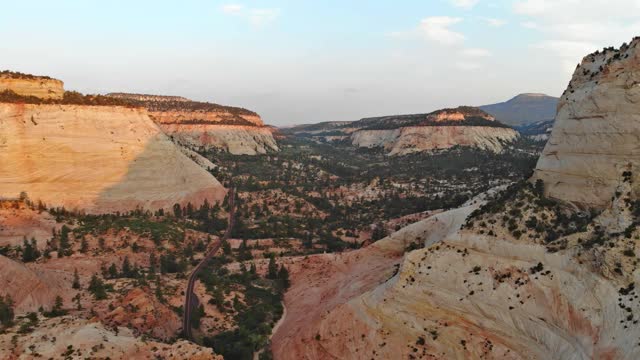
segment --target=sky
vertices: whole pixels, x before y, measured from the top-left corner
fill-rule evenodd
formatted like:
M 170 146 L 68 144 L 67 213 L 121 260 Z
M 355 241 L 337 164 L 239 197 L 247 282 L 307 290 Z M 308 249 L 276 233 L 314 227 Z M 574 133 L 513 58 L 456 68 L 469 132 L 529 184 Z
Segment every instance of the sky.
M 585 55 L 603 47 L 618 46 L 640 34 L 640 0 L 379 0 L 248 0 L 240 1 L 172 0 L 101 0 L 22 0 L 3 3 L 0 17 L 0 70 L 5 69 L 55 77 L 64 81 L 66 89 L 87 93 L 128 92 L 185 96 L 195 100 L 243 107 L 258 112 L 266 123 L 280 126 L 327 121 L 355 120 L 370 116 L 429 112 L 440 108 L 501 102 L 523 92 L 540 92 L 559 97 L 567 85 L 576 66 Z

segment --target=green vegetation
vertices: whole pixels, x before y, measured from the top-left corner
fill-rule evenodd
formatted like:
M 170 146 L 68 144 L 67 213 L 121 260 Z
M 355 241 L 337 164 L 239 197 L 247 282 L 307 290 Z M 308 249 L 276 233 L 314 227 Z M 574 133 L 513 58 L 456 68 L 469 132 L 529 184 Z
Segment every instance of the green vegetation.
M 0 296 L 0 323 L 3 327 L 7 327 L 13 325 L 14 315 L 14 303 L 12 299 L 8 294 L 4 297 Z
M 200 276 L 200 280 L 204 283 L 207 290 L 213 297 L 212 301 L 221 311 L 234 313 L 234 319 L 237 325 L 236 329 L 222 332 L 214 336 L 204 338 L 204 344 L 213 348 L 226 358 L 235 359 L 252 359 L 254 352 L 267 347 L 270 333 L 277 320 L 282 316 L 283 308 L 281 303 L 283 294 L 289 286 L 288 273 L 287 269 L 282 265 L 278 271 L 274 258 L 271 257 L 267 278 L 262 278 L 256 274 L 255 270 L 247 271 L 243 264 L 240 273 L 230 273 L 221 266 L 223 262 L 228 261 L 224 257 L 212 259 Z M 230 295 L 232 291 L 243 293 L 243 301 L 239 300 L 237 296 L 231 301 L 224 301 L 224 294 Z

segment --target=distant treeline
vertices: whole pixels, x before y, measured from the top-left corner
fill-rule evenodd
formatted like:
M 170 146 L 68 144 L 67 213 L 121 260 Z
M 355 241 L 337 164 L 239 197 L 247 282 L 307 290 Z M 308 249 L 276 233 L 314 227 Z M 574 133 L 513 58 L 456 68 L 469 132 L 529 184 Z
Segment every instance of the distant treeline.
M 0 71 L 0 78 L 22 79 L 37 80 L 41 80 L 43 79 L 48 80 L 52 80 L 52 78 L 47 76 L 39 76 L 28 74 L 6 70 L 2 70 L 4 71 Z
M 65 91 L 62 99 L 44 99 L 37 97 L 20 95 L 10 90 L 6 90 L 1 92 L 0 93 L 0 102 L 9 103 L 40 104 L 80 105 L 109 106 L 141 107 L 125 99 L 120 99 L 102 95 L 84 95 L 75 91 Z

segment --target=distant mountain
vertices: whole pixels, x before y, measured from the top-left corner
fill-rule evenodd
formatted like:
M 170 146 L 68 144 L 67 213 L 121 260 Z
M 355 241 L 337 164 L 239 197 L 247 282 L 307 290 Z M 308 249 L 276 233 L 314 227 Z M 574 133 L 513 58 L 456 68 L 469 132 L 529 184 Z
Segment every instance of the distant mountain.
M 479 108 L 494 116 L 499 121 L 512 126 L 521 126 L 543 121 L 551 120 L 555 118 L 557 105 L 559 99 L 554 97 L 543 94 L 529 93 L 525 93 L 517 96 L 506 102 L 481 106 Z

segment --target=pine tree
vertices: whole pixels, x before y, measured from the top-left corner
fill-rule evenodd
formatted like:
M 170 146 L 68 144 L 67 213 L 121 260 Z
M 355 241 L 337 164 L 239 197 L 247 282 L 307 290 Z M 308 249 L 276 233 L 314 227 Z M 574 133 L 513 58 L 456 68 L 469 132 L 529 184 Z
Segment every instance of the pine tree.
M 127 278 L 132 277 L 132 270 L 130 262 L 128 256 L 125 256 L 124 260 L 123 260 L 121 276 Z
M 150 265 L 150 269 L 151 273 L 156 273 L 157 271 L 157 260 L 155 252 L 152 252 L 150 255 L 150 261 L 149 259 Z
M 270 258 L 268 266 L 268 271 L 267 278 L 271 279 L 275 279 L 277 278 L 278 268 L 277 264 L 273 255 L 271 255 Z
M 77 269 L 78 268 L 74 269 L 74 273 L 72 287 L 74 289 L 80 289 L 81 287 L 79 275 Z
M 222 240 L 222 245 L 223 253 L 226 255 L 230 255 L 231 253 L 231 248 L 229 242 L 225 239 Z
M 109 268 L 108 271 L 109 278 L 111 278 L 113 279 L 118 277 L 118 271 L 116 265 L 113 263 L 112 263 Z
M 85 237 L 83 236 L 81 240 L 81 245 L 80 252 L 82 253 L 86 253 L 88 251 L 89 245 Z
M 288 289 L 290 286 L 289 273 L 287 269 L 284 265 L 282 265 L 278 274 L 278 278 L 281 282 L 283 287 L 283 289 Z
M 102 300 L 107 298 L 106 290 L 104 284 L 104 283 L 95 273 L 91 278 L 88 289 L 94 296 L 96 300 Z

